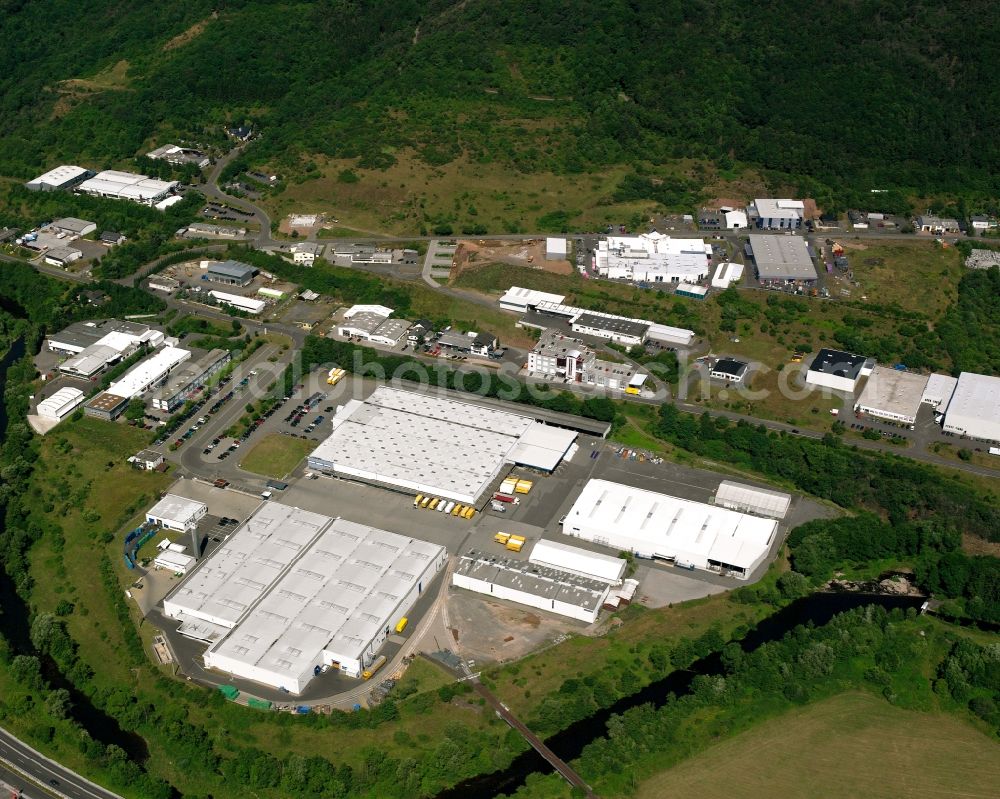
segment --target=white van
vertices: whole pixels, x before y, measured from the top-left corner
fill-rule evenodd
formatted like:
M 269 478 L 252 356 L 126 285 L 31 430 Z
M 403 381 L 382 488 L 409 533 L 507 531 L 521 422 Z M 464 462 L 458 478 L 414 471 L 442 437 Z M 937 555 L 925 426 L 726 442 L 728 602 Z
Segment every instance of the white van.
M 455 502 L 450 500 L 444 507 L 443 511 L 447 514 L 450 514 L 454 508 Z

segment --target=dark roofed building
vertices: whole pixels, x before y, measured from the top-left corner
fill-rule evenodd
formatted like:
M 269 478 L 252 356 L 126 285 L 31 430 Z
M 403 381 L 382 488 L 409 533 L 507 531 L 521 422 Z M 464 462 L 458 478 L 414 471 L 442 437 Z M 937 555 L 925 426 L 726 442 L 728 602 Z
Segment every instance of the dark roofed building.
M 732 382 L 741 382 L 745 377 L 748 371 L 748 364 L 744 362 L 728 358 L 723 358 L 718 360 L 711 370 L 711 377 Z
M 247 286 L 258 273 L 257 268 L 232 259 L 209 266 L 206 276 L 209 281 L 228 285 Z
M 100 236 L 100 241 L 107 245 L 117 245 L 123 243 L 126 239 L 126 237 L 120 233 L 115 231 L 103 231 Z
M 874 360 L 846 352 L 823 348 L 818 353 L 809 367 L 805 378 L 807 383 L 843 391 L 854 391 L 860 378 L 871 374 L 874 364 Z

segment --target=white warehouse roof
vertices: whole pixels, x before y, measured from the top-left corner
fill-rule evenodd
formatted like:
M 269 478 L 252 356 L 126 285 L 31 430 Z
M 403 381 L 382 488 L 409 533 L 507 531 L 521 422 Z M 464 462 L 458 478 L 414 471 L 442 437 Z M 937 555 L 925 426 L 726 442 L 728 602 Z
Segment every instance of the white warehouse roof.
M 921 402 L 933 405 L 940 412 L 945 412 L 958 382 L 957 378 L 947 375 L 934 373 L 929 376 L 921 398 Z
M 356 676 L 385 638 L 385 630 L 398 622 L 444 564 L 447 555 L 443 547 L 341 519 L 335 519 L 273 502 L 264 504 L 227 542 L 164 603 L 165 613 L 172 618 L 205 620 L 225 629 L 205 654 L 205 664 L 246 678 L 299 693 L 311 678 L 316 666 L 333 663 L 352 664 L 348 671 Z
M 989 376 L 966 372 L 961 372 L 945 416 L 944 427 L 945 431 L 956 432 L 974 438 L 1000 442 L 1000 377 Z
M 79 190 L 86 193 L 115 198 L 132 200 L 138 202 L 150 202 L 161 198 L 177 185 L 177 181 L 164 181 L 139 174 L 110 170 L 105 170 L 80 184 Z
M 243 296 L 215 290 L 211 290 L 208 294 L 220 303 L 232 306 L 255 314 L 262 311 L 266 305 L 265 301 Z
M 534 546 L 529 557 L 529 562 L 536 564 L 609 583 L 620 584 L 628 563 L 623 559 L 601 553 L 594 552 L 548 539 L 541 539 Z
M 522 312 L 527 311 L 529 307 L 534 307 L 543 302 L 549 302 L 558 305 L 563 303 L 566 296 L 513 286 L 498 300 L 501 307 Z
M 764 561 L 777 530 L 777 522 L 701 503 L 598 479 L 590 479 L 567 515 L 562 532 L 611 547 L 630 550 L 640 555 L 670 559 L 678 563 L 703 568 L 732 568 L 747 576 Z
M 873 370 L 856 404 L 857 409 L 873 415 L 912 421 L 916 418 L 929 377 L 891 368 L 876 365 Z
M 37 415 L 49 418 L 61 419 L 83 402 L 84 394 L 82 390 L 67 386 L 61 388 L 49 397 L 39 403 L 36 409 Z
M 191 352 L 185 349 L 169 346 L 165 346 L 153 355 L 138 364 L 121 378 L 110 385 L 107 392 L 130 399 L 142 393 L 165 378 L 173 368 L 190 358 Z
M 719 264 L 715 274 L 712 279 L 712 286 L 718 288 L 726 289 L 731 283 L 741 281 L 745 267 L 741 264 L 732 262 L 724 262 Z
M 557 465 L 577 437 L 575 432 L 538 423 L 529 417 L 491 407 L 438 396 L 379 386 L 365 401 L 353 400 L 339 408 L 333 419 L 333 433 L 309 455 L 310 468 L 348 475 L 370 482 L 390 485 L 405 490 L 432 494 L 474 504 L 509 462 L 551 471 Z
M 207 505 L 199 501 L 188 499 L 175 494 L 168 493 L 163 498 L 147 511 L 146 518 L 163 519 L 175 521 L 185 525 L 202 517 L 207 509 Z
M 394 310 L 385 306 L 373 304 L 355 304 L 344 313 L 344 319 L 350 319 L 354 316 L 360 314 L 372 314 L 383 317 L 390 317 L 394 312 Z
M 60 186 L 78 179 L 89 173 L 89 170 L 75 165 L 61 165 L 52 169 L 30 181 L 26 184 L 28 188 L 39 187 L 43 185 Z
M 751 512 L 780 519 L 786 515 L 791 501 L 791 495 L 780 492 L 761 488 L 726 480 L 721 482 L 715 497 L 715 504 L 732 509 Z

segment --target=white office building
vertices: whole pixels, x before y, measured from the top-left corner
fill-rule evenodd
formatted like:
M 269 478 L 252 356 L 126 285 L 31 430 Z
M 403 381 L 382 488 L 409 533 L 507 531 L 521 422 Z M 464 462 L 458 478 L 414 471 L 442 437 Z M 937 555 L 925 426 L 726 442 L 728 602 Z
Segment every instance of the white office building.
M 163 602 L 166 616 L 182 621 L 180 632 L 211 642 L 203 658 L 207 667 L 297 694 L 303 691 L 315 674 L 327 666 L 355 678 L 374 660 L 384 641 L 444 567 L 448 555 L 443 547 L 364 525 L 271 502 L 261 506 L 229 539 Z
M 195 529 L 200 521 L 207 513 L 207 504 L 168 493 L 163 498 L 147 511 L 146 521 L 166 529 L 181 532 L 189 532 Z
M 562 570 L 528 562 L 503 558 L 473 550 L 461 557 L 452 575 L 452 585 L 497 599 L 508 601 L 589 623 L 595 622 L 604 603 L 610 592 L 610 585 L 604 581 L 594 580 Z
M 754 200 L 747 209 L 747 215 L 749 224 L 761 229 L 780 230 L 795 230 L 802 226 L 804 219 L 804 202 L 799 200 L 760 198 Z
M 1000 442 L 1000 377 L 982 375 L 963 371 L 959 377 L 944 418 L 943 429 L 956 434 L 986 441 Z
M 871 416 L 900 422 L 909 425 L 914 425 L 928 380 L 926 376 L 880 366 L 875 366 L 855 406 L 856 411 Z
M 600 275 L 607 278 L 649 283 L 683 281 L 693 283 L 704 278 L 708 275 L 713 248 L 701 239 L 679 239 L 655 232 L 637 236 L 612 236 L 600 241 L 595 256 L 595 267 Z
M 308 456 L 309 469 L 353 478 L 402 491 L 427 494 L 474 505 L 512 463 L 549 472 L 557 467 L 577 438 L 577 432 L 540 423 L 528 416 L 480 404 L 428 394 L 400 390 L 381 385 L 365 401 L 351 400 L 339 407 L 332 420 L 333 432 Z
M 641 557 L 662 559 L 683 567 L 718 571 L 744 580 L 765 563 L 771 546 L 778 533 L 778 522 L 714 506 L 598 479 L 590 479 L 563 521 L 563 533 L 617 550 L 630 551 Z

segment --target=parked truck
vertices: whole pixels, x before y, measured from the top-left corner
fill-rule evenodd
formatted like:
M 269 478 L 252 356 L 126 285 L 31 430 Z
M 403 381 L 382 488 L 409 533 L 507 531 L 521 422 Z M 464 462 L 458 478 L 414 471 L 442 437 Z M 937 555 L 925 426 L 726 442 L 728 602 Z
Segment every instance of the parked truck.
M 507 494 L 500 492 L 495 492 L 492 498 L 497 501 L 516 505 L 520 503 L 520 499 L 512 494 Z
M 524 536 L 516 535 L 510 535 L 506 543 L 506 549 L 515 552 L 520 552 L 526 542 L 526 538 Z
M 387 660 L 386 655 L 379 655 L 362 673 L 363 680 L 368 680 L 380 669 L 384 666 Z
M 494 537 L 495 542 L 502 545 L 506 545 L 511 537 L 510 534 L 503 532 L 497 532 Z

